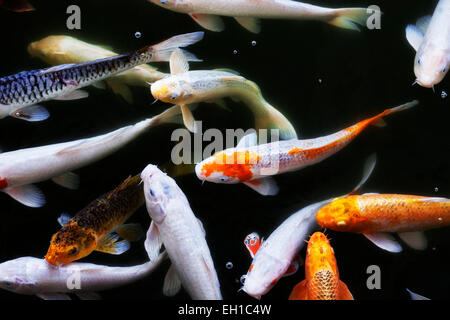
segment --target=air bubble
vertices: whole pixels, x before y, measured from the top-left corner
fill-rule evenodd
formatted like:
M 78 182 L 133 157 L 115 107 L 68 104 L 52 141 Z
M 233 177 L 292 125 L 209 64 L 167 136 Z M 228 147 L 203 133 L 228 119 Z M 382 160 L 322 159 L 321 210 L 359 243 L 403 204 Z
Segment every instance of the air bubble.
M 140 37 L 141 39 L 142 33 L 138 31 L 136 32 L 135 33 L 135 37 L 139 39 Z
M 318 80 L 319 85 L 320 84 L 324 81 L 320 78 Z
M 233 54 L 235 54 L 235 55 L 239 52 L 237 50 L 233 50 Z
M 444 91 L 442 91 L 441 94 L 441 98 L 444 99 L 449 95 Z
M 233 263 L 231 262 L 227 262 L 226 264 L 226 268 L 229 269 L 229 270 L 233 268 Z
M 252 46 L 256 46 L 257 42 L 254 40 L 251 42 Z
M 439 188 L 437 187 L 435 187 L 434 191 L 437 192 L 439 191 Z
M 247 277 L 247 275 L 242 275 L 240 279 L 241 284 L 244 285 L 245 283 L 245 281 Z

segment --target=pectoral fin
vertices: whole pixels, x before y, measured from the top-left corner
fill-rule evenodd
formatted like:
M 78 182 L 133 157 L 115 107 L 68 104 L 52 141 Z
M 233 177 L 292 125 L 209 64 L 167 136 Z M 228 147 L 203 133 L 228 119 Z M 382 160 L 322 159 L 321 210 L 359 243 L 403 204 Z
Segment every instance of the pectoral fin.
M 208 30 L 216 32 L 220 32 L 224 30 L 225 28 L 223 21 L 221 17 L 215 15 L 203 14 L 191 13 L 193 14 L 189 14 L 199 25 Z
M 118 241 L 119 237 L 117 234 L 109 234 L 104 236 L 100 239 L 96 248 L 96 251 L 107 253 L 115 255 L 119 255 L 127 251 L 130 247 L 130 243 L 126 240 Z
M 62 101 L 71 100 L 77 100 L 87 98 L 89 95 L 89 93 L 83 90 L 76 90 L 72 91 L 54 98 L 56 100 L 64 100 Z
M 402 251 L 402 247 L 401 246 L 390 234 L 386 233 L 379 232 L 377 233 L 364 233 L 364 236 L 381 249 L 386 250 L 390 252 L 397 253 Z
M 131 242 L 134 242 L 139 240 L 143 235 L 143 231 L 141 225 L 137 223 L 132 223 L 128 224 L 124 224 L 118 227 L 115 231 L 120 237 Z
M 407 40 L 414 49 L 416 51 L 417 51 L 421 44 L 423 40 L 424 36 L 420 29 L 413 25 L 408 25 L 406 28 L 406 36 Z
M 171 265 L 165 277 L 164 281 L 163 290 L 163 294 L 166 296 L 172 297 L 174 296 L 180 291 L 181 287 L 181 282 L 179 278 L 173 265 Z
M 339 283 L 337 296 L 337 300 L 354 300 L 353 296 L 349 290 L 347 286 L 343 281 L 339 280 Z
M 306 279 L 296 285 L 292 291 L 289 297 L 289 300 L 308 300 L 308 292 L 307 283 Z
M 249 17 L 235 17 L 235 20 L 243 27 L 249 31 L 253 33 L 260 33 L 261 29 L 261 27 L 260 20 L 255 18 Z
M 34 105 L 30 106 L 15 110 L 15 111 L 10 114 L 12 117 L 30 122 L 36 122 L 43 121 L 49 118 L 49 113 L 46 108 L 43 107 L 39 105 Z
M 70 172 L 68 172 L 64 174 L 57 177 L 52 178 L 52 181 L 61 186 L 69 189 L 74 190 L 78 189 L 80 184 L 80 179 L 78 175 L 74 173 Z
M 162 246 L 162 241 L 160 237 L 159 231 L 155 223 L 152 221 L 148 231 L 147 233 L 147 237 L 144 243 L 145 247 L 146 250 L 149 257 L 150 261 L 156 261 L 158 258 L 161 246 Z
M 14 199 L 26 206 L 32 207 L 34 208 L 38 207 L 42 207 L 46 202 L 45 196 L 40 189 L 33 185 L 25 185 L 23 186 L 18 186 L 5 189 L 4 192 L 6 193 Z
M 420 30 L 423 33 L 421 34 L 425 34 L 427 30 L 432 17 L 431 15 L 428 15 L 420 18 L 416 21 L 416 25 Z
M 244 184 L 256 191 L 262 195 L 267 196 L 272 196 L 277 194 L 279 190 L 279 189 L 274 179 L 270 177 L 265 177 L 267 178 L 264 178 L 253 180 L 246 182 L 244 182 Z
M 60 225 L 63 226 L 68 223 L 71 218 L 71 216 L 70 215 L 66 213 L 62 213 L 58 219 L 57 220 Z
M 398 233 L 398 236 L 410 247 L 417 250 L 425 250 L 427 246 L 427 240 L 423 232 L 418 231 L 416 232 L 408 232 Z
M 180 105 L 181 110 L 182 112 L 183 120 L 184 124 L 188 130 L 194 133 L 198 132 L 197 131 L 197 127 L 195 121 L 195 119 L 191 111 L 188 106 L 184 105 Z

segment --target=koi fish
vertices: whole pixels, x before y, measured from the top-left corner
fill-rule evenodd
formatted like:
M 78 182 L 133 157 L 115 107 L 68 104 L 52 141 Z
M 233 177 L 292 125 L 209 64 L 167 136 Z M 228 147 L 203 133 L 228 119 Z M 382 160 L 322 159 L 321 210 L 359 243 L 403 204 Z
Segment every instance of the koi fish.
M 298 254 L 305 244 L 305 239 L 314 231 L 319 228 L 316 219 L 316 214 L 320 208 L 331 202 L 334 198 L 326 200 L 311 204 L 293 214 L 284 221 L 265 241 L 261 240 L 257 233 L 253 233 L 247 236 L 244 242 L 253 259 L 249 269 L 245 278 L 245 282 L 242 290 L 251 296 L 260 299 L 262 295 L 268 293 L 275 284 L 283 277 L 294 274 L 298 270 L 301 260 Z M 370 176 L 374 169 L 376 162 L 376 155 L 371 155 L 365 162 L 363 173 L 362 177 L 358 184 L 351 192 L 352 193 L 360 189 Z
M 318 228 L 315 216 L 318 209 L 327 202 L 320 202 L 308 206 L 304 208 L 292 215 L 281 224 L 265 241 L 255 232 L 249 235 L 245 238 L 244 243 L 249 252 L 253 260 L 246 275 L 244 285 L 241 289 L 254 298 L 259 299 L 270 291 L 282 277 L 285 277 L 296 273 L 301 263 L 301 259 L 298 255 L 304 244 L 305 239 L 313 229 Z
M 193 300 L 222 300 L 220 286 L 208 245 L 205 238 L 206 234 L 201 223 L 194 214 L 186 197 L 175 181 L 153 165 L 148 165 L 142 172 L 141 177 L 144 183 L 144 191 L 148 213 L 152 219 L 145 244 L 151 260 L 158 255 L 160 248 L 163 243 L 172 264 L 164 280 L 163 293 L 168 296 L 173 296 L 183 287 Z
M 278 187 L 271 176 L 282 173 L 301 169 L 307 166 L 315 164 L 327 158 L 340 150 L 350 143 L 358 134 L 371 124 L 378 125 L 385 125 L 381 117 L 416 106 L 419 101 L 413 101 L 394 108 L 388 109 L 377 115 L 330 135 L 313 139 L 280 141 L 257 145 L 257 137 L 255 132 L 244 136 L 235 148 L 230 148 L 214 154 L 196 165 L 195 169 L 197 177 L 201 180 L 209 182 L 230 184 L 243 183 L 263 195 L 274 195 L 278 193 Z
M 219 32 L 224 30 L 224 24 L 220 16 L 227 16 L 235 18 L 240 25 L 251 32 L 255 33 L 259 33 L 261 29 L 259 19 L 295 19 L 293 20 L 313 19 L 325 22 L 338 27 L 354 30 L 359 30 L 357 24 L 365 25 L 368 16 L 366 8 L 350 8 L 334 9 L 316 6 L 295 1 L 285 0 L 230 0 L 218 2 L 211 0 L 147 0 L 159 6 L 176 12 L 188 14 L 202 27 L 211 31 Z
M 0 8 L 2 8 L 15 12 L 21 12 L 34 11 L 35 9 L 28 1 L 24 0 L 0 0 Z
M 28 51 L 30 55 L 38 58 L 51 65 L 55 65 L 75 63 L 80 63 L 117 56 L 117 54 L 100 46 L 90 44 L 69 36 L 50 36 L 32 43 L 28 47 Z M 149 65 L 143 64 L 106 79 L 105 82 L 115 93 L 121 95 L 127 102 L 132 103 L 132 94 L 128 86 L 148 86 L 147 82 L 154 82 L 165 77 L 164 73 L 157 71 L 157 69 Z M 103 86 L 102 82 L 97 82 L 92 85 L 99 87 Z
M 133 224 L 123 224 L 136 210 L 144 204 L 145 200 L 140 177 L 137 176 L 127 179 L 114 190 L 100 197 L 92 202 L 72 218 L 64 213 L 58 220 L 62 227 L 61 230 L 52 236 L 51 243 L 45 258 L 48 263 L 57 266 L 61 264 L 66 264 L 85 257 L 94 251 L 98 251 L 112 254 L 119 255 L 127 251 L 130 247 L 129 241 L 137 240 L 141 231 L 139 225 Z M 118 241 L 120 236 L 126 240 Z
M 424 87 L 430 88 L 442 81 L 448 71 L 450 63 L 450 0 L 440 0 L 437 5 L 432 17 L 426 16 L 418 20 L 416 25 L 408 25 L 406 29 L 406 37 L 408 41 L 417 53 L 414 62 L 414 71 L 416 78 L 415 82 Z
M 382 249 L 392 252 L 401 252 L 403 247 L 388 233 L 398 233 L 399 237 L 412 248 L 422 250 L 426 248 L 428 242 L 421 231 L 450 225 L 450 199 L 444 198 L 394 194 L 363 194 L 338 198 L 318 211 L 316 217 L 319 224 L 324 228 L 344 232 L 362 233 L 371 241 Z
M 123 127 L 112 132 L 94 137 L 50 145 L 0 153 L 0 190 L 26 206 L 35 207 L 42 207 L 46 202 L 44 194 L 32 184 L 50 179 L 61 186 L 71 189 L 76 189 L 79 185 L 79 179 L 77 175 L 70 172 L 100 160 L 114 153 L 155 125 L 177 121 L 174 116 L 179 114 L 179 108 L 173 107 L 152 118 L 144 120 L 133 125 Z
M 175 50 L 172 54 L 170 60 L 170 65 L 171 75 L 152 84 L 151 91 L 155 99 L 165 102 L 179 105 L 182 111 L 185 126 L 192 132 L 196 132 L 195 120 L 188 105 L 190 105 L 201 102 L 215 102 L 223 106 L 222 98 L 229 97 L 236 101 L 242 101 L 251 108 L 255 116 L 255 125 L 257 129 L 262 128 L 275 128 L 280 130 L 280 135 L 281 139 L 296 139 L 297 135 L 294 128 L 287 118 L 275 108 L 265 101 L 258 86 L 253 82 L 248 80 L 241 76 L 226 70 L 196 71 L 189 71 L 189 64 L 187 59 L 181 50 Z
M 57 268 L 47 263 L 45 259 L 40 259 L 33 257 L 23 257 L 1 263 L 0 266 L 0 288 L 14 293 L 28 295 L 35 295 L 42 299 L 49 300 L 71 300 L 69 294 L 76 294 L 80 299 L 87 300 L 95 300 L 100 298 L 96 292 L 110 289 L 130 284 L 145 278 L 151 274 L 168 256 L 165 252 L 156 259 L 139 265 L 124 267 L 117 267 L 75 262 L 61 266 Z M 80 287 L 69 287 L 68 284 L 75 274 L 79 275 Z
M 6 77 L 0 78 L 0 119 L 9 116 L 28 121 L 41 121 L 47 119 L 49 115 L 47 110 L 36 104 L 49 100 L 74 100 L 87 97 L 88 93 L 79 89 L 103 80 L 122 72 L 143 64 L 156 61 L 168 61 L 170 55 L 175 48 L 188 46 L 199 41 L 203 38 L 203 31 L 175 36 L 158 44 L 149 46 L 130 54 L 120 55 L 78 64 L 73 63 L 55 66 L 50 68 L 31 71 L 26 71 Z M 188 56 L 195 61 L 200 61 L 195 57 L 189 54 Z
M 339 278 L 339 273 L 334 251 L 325 235 L 320 232 L 316 232 L 309 238 L 305 264 L 305 280 L 296 285 L 290 295 L 288 300 L 354 300 L 354 299 L 346 284 Z

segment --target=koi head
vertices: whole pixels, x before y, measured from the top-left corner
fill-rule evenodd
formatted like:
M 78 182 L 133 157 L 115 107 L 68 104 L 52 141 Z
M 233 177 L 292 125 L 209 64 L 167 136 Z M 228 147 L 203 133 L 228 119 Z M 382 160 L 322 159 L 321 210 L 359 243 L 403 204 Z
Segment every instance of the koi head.
M 229 149 L 221 152 L 218 152 L 212 156 L 197 164 L 195 168 L 196 174 L 199 179 L 203 181 L 208 181 L 216 183 L 234 184 L 251 180 L 253 176 L 252 168 L 259 162 L 260 158 L 258 154 L 247 151 L 236 151 L 233 149 Z
M 315 232 L 310 238 L 308 242 L 307 253 L 307 257 L 305 263 L 306 268 L 306 272 L 314 275 L 321 270 L 330 270 L 334 275 L 338 274 L 337 266 L 333 248 L 331 246 L 326 236 L 321 232 Z
M 429 43 L 428 46 L 419 49 L 416 55 L 415 60 L 414 67 L 414 71 L 416 78 L 415 82 L 423 87 L 430 88 L 442 81 L 448 71 L 450 62 L 450 51 L 436 47 Z
M 193 97 L 192 91 L 186 81 L 180 80 L 178 76 L 169 76 L 157 81 L 151 85 L 151 92 L 154 98 L 161 101 L 168 103 L 175 104 L 188 104 L 193 102 L 191 98 Z
M 69 223 L 62 228 L 59 232 L 53 235 L 48 251 L 45 257 L 46 261 L 50 264 L 57 266 L 61 264 L 67 264 L 73 261 L 78 260 L 88 255 L 95 250 L 97 244 L 96 237 L 92 231 L 81 228 L 75 223 Z
M 188 13 L 192 11 L 192 6 L 191 1 L 185 0 L 147 0 L 159 6 L 175 11 Z
M 174 199 L 186 199 L 180 196 L 182 193 L 174 180 L 155 166 L 153 165 L 148 165 L 141 174 L 141 177 L 144 184 L 144 192 L 148 211 L 151 217 L 155 222 L 160 223 L 162 222 L 166 214 L 168 203 Z
M 8 291 L 17 293 L 22 294 L 35 294 L 37 289 L 36 284 L 32 277 L 42 264 L 42 260 L 37 258 L 31 257 L 22 257 L 17 259 L 11 260 L 0 264 L 0 288 Z
M 330 244 L 326 236 L 320 232 L 315 232 L 309 239 L 305 264 L 305 276 L 309 283 L 310 298 L 314 300 L 336 300 L 338 291 L 339 273 L 333 249 Z
M 330 203 L 319 210 L 316 215 L 317 222 L 324 228 L 344 232 L 360 232 L 359 229 L 364 227 L 365 219 L 361 213 L 359 207 L 358 208 L 357 196 L 349 196 L 347 197 L 337 198 Z
M 248 271 L 242 290 L 251 296 L 258 299 L 270 291 L 284 274 L 291 263 L 284 260 L 284 262 L 276 258 L 261 251 L 253 261 Z
M 57 64 L 70 63 L 65 53 L 64 47 L 71 41 L 76 41 L 74 38 L 66 36 L 50 36 L 40 40 L 29 44 L 28 48 L 28 52 L 31 56 L 36 57 L 51 65 Z

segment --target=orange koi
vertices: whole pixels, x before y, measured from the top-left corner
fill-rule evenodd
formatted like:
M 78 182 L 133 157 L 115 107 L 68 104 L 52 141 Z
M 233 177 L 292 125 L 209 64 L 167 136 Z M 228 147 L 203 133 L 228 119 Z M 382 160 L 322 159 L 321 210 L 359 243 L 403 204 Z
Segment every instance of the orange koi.
M 335 256 L 334 251 L 325 235 L 320 232 L 315 232 L 310 238 L 308 242 L 307 254 L 305 261 L 305 279 L 295 286 L 289 297 L 289 300 L 354 300 L 346 284 L 339 279 L 339 273 Z
M 445 198 L 395 194 L 365 194 L 363 195 L 354 195 L 338 198 L 318 211 L 316 217 L 318 222 L 322 227 L 337 231 L 362 233 L 370 240 L 383 249 L 393 252 L 402 251 L 401 247 L 389 233 L 398 233 L 400 238 L 413 248 L 423 250 L 426 246 L 426 240 L 421 231 L 450 225 L 450 199 Z
M 64 214 L 58 219 L 63 228 L 53 236 L 48 251 L 45 257 L 48 263 L 53 265 L 66 264 L 85 257 L 94 251 L 98 251 L 117 255 L 121 254 L 129 249 L 130 245 L 128 241 L 137 240 L 142 232 L 139 225 L 133 224 L 122 225 L 138 208 L 144 204 L 145 199 L 141 182 L 140 176 L 136 176 L 127 179 L 119 186 L 115 190 L 100 197 L 94 201 L 72 218 Z M 118 242 L 119 236 L 125 239 Z

